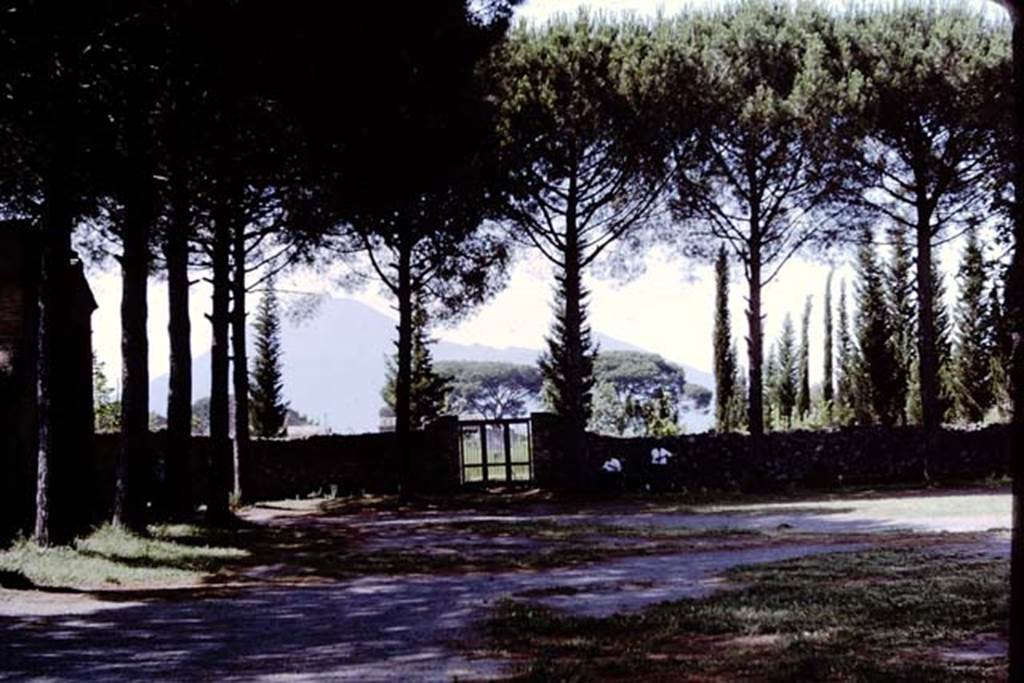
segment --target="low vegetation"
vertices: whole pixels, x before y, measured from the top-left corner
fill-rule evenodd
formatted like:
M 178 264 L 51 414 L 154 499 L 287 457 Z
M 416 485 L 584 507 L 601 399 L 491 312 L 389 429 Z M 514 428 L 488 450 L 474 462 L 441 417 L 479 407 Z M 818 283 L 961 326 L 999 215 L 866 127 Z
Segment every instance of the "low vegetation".
M 1005 676 L 1005 657 L 957 657 L 957 644 L 975 638 L 1005 639 L 1008 626 L 1008 569 L 1006 561 L 906 549 L 889 549 L 822 555 L 732 570 L 727 577 L 739 587 L 702 599 L 665 603 L 636 614 L 597 618 L 565 617 L 529 603 L 505 601 L 489 625 L 495 648 L 526 658 L 521 680 L 615 680 L 626 675 L 644 680 L 677 680 L 681 677 L 720 680 L 957 680 Z
M 41 547 L 31 541 L 18 540 L 9 548 L 0 552 L 0 570 L 11 587 L 36 587 L 90 589 L 121 587 L 143 588 L 194 585 L 230 562 L 240 560 L 248 554 L 245 550 L 225 544 L 227 533 L 188 524 L 151 525 L 148 538 L 106 524 L 66 546 Z

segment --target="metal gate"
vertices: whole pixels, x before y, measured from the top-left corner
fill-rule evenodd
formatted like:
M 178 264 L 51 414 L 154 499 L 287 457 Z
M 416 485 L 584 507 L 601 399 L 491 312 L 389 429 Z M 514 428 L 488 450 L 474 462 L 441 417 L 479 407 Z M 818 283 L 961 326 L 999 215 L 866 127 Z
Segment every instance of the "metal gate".
M 533 478 L 532 439 L 530 418 L 514 419 L 474 420 L 460 421 L 460 448 L 461 480 L 462 484 L 477 484 L 530 482 Z

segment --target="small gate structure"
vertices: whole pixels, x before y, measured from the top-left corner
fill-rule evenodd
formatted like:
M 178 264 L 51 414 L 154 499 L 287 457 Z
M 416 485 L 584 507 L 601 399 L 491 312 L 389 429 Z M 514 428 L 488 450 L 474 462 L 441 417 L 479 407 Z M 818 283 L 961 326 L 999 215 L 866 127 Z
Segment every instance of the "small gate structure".
M 531 419 L 527 418 L 480 420 L 464 420 L 459 422 L 461 484 L 524 483 L 532 481 L 534 476 L 533 467 Z

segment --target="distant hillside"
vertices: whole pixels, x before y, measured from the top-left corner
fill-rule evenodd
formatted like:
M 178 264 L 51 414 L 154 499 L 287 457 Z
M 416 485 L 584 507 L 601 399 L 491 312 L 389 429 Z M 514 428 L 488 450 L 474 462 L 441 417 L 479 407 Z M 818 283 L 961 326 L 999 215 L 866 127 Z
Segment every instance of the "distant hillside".
M 392 353 L 395 330 L 393 319 L 359 302 L 349 299 L 328 299 L 322 303 L 315 316 L 300 324 L 285 319 L 283 323 L 284 374 L 285 396 L 293 409 L 337 433 L 377 431 L 381 406 L 380 389 L 384 381 L 387 358 Z M 477 344 L 467 345 L 439 340 L 432 351 L 436 360 L 484 360 L 531 364 L 536 362 L 540 350 L 521 347 L 496 348 Z M 210 381 L 208 352 L 194 358 L 193 398 L 208 396 Z M 167 375 L 162 375 L 153 381 L 150 388 L 152 408 L 157 412 L 164 413 L 167 397 Z M 711 424 L 707 411 L 695 410 L 682 415 L 689 432 L 705 431 Z M 594 336 L 601 349 L 639 351 L 643 349 L 596 332 Z M 710 374 L 685 366 L 688 382 L 712 389 L 713 382 Z

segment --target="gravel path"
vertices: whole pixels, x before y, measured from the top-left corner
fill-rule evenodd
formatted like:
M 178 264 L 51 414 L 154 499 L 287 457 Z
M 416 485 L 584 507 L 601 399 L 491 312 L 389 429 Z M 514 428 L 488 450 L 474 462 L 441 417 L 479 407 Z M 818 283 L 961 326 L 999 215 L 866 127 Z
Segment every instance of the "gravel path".
M 703 596 L 721 587 L 721 574 L 732 566 L 863 548 L 837 536 L 824 545 L 781 539 L 766 545 L 649 556 L 624 557 L 578 567 L 524 572 L 371 576 L 306 585 L 276 585 L 224 590 L 212 596 L 152 594 L 122 602 L 99 600 L 88 596 L 0 591 L 0 679 L 95 680 L 422 680 L 483 679 L 500 677 L 505 663 L 472 654 L 482 640 L 480 625 L 496 601 L 510 596 L 581 614 L 600 615 L 639 608 L 664 600 Z M 779 524 L 837 534 L 900 529 L 983 531 L 1009 526 L 1009 495 L 997 496 L 933 496 L 689 510 L 642 509 L 562 515 L 519 513 L 515 516 L 496 516 L 499 521 L 542 519 L 574 524 L 582 521 L 621 525 L 714 528 L 777 528 Z M 473 513 L 456 513 L 447 517 L 435 515 L 339 517 L 333 523 L 350 523 L 372 542 L 375 527 L 392 542 L 400 541 L 405 528 L 411 538 L 421 538 L 424 523 L 473 520 Z M 1009 551 L 1001 533 L 986 535 L 986 551 L 999 555 Z M 261 514 L 266 523 L 274 523 L 274 515 Z M 287 524 L 298 522 L 292 513 Z

